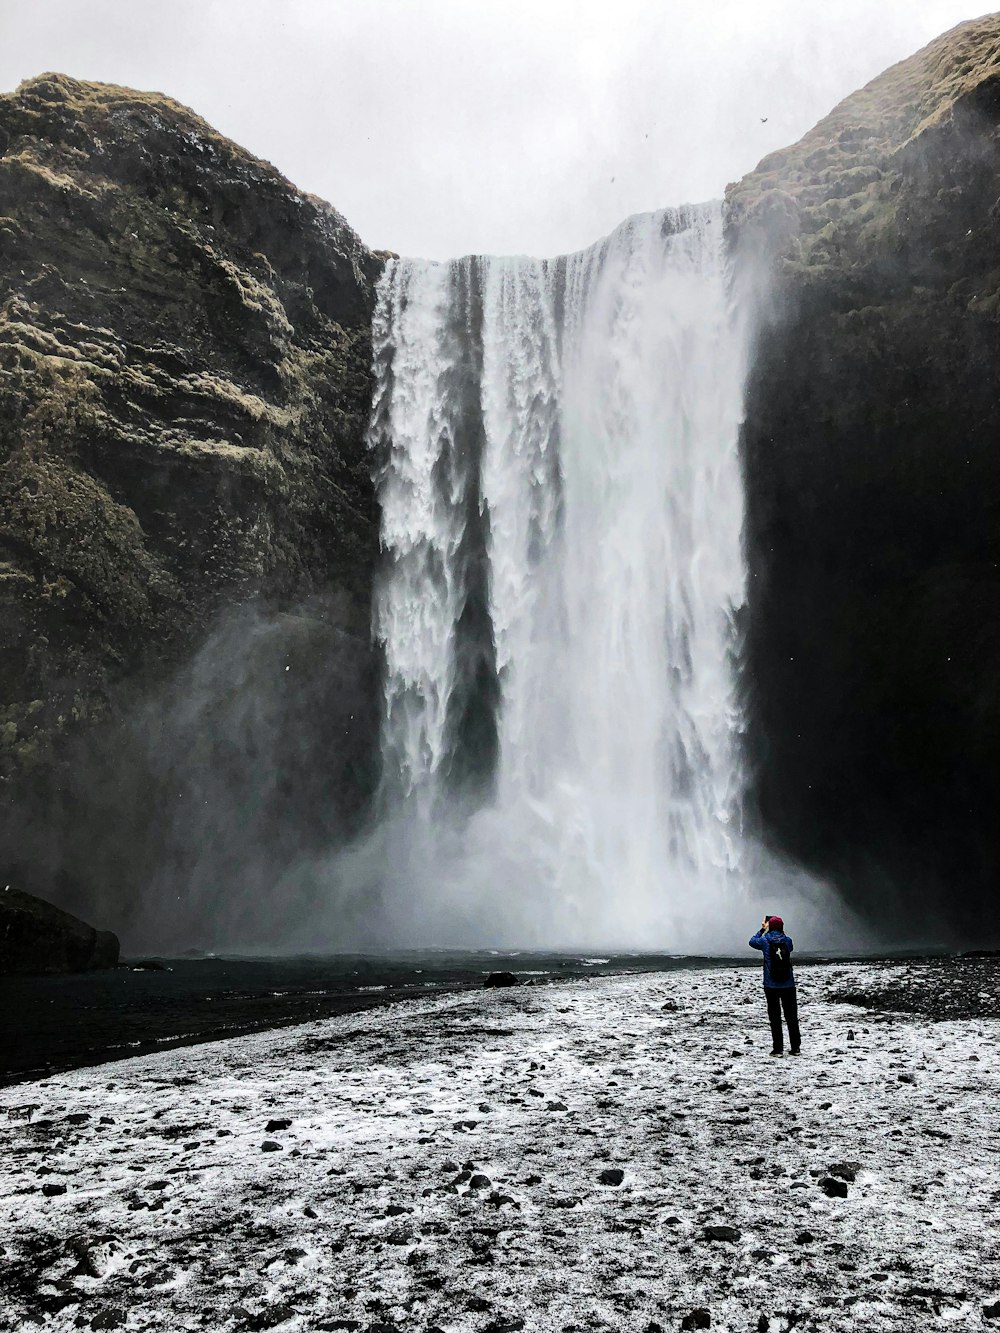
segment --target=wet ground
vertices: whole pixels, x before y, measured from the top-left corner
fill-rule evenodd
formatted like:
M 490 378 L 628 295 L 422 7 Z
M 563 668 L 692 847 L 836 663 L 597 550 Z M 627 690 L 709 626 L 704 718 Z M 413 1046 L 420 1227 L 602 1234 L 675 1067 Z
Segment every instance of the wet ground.
M 0 1086 L 140 1054 L 303 1023 L 341 1013 L 363 1011 L 423 995 L 480 988 L 491 971 L 512 970 L 521 981 L 542 984 L 565 978 L 733 967 L 759 968 L 759 959 L 710 959 L 659 954 L 563 954 L 433 951 L 381 955 L 250 959 L 215 957 L 135 961 L 113 970 L 65 977 L 0 978 L 0 1007 L 4 1015 L 4 1038 L 0 1045 Z M 880 965 L 877 984 L 836 986 L 828 998 L 834 1002 L 856 1003 L 873 1012 L 904 1012 L 939 1018 L 1000 1017 L 1000 954 L 985 956 L 871 959 Z M 822 962 L 835 983 L 838 967 L 853 961 L 802 955 L 795 955 L 799 964 Z
M 482 986 L 490 971 L 511 970 L 523 981 L 539 983 L 563 977 L 682 969 L 705 965 L 705 959 L 629 954 L 594 955 L 434 951 L 362 956 L 302 957 L 257 959 L 214 957 L 135 961 L 113 970 L 72 976 L 0 978 L 0 1007 L 4 1015 L 4 1037 L 0 1045 L 0 1086 L 157 1050 L 215 1040 L 383 1006 L 409 997 Z
M 1000 1314 L 1000 1254 L 996 1242 L 1000 1112 L 996 1017 L 941 1018 L 943 1005 L 998 1000 L 996 960 L 799 965 L 802 1056 L 773 1061 L 758 974 L 751 968 L 693 966 L 633 976 L 593 976 L 504 990 L 425 993 L 387 1008 L 56 1075 L 0 1092 L 0 1329 L 126 1329 L 131 1333 L 313 1333 L 657 1333 L 703 1327 L 723 1333 L 900 1333 L 996 1327 Z M 885 994 L 913 1008 L 937 999 L 934 1016 L 857 1004 Z

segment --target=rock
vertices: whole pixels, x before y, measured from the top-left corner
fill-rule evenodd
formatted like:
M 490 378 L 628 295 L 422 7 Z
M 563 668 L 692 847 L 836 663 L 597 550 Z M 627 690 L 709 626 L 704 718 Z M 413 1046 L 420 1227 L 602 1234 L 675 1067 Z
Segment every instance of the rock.
M 547 1109 L 551 1111 L 556 1111 L 560 1112 L 568 1110 L 568 1106 L 564 1103 L 560 1101 L 549 1101 L 547 1104 Z
M 706 1307 L 697 1307 L 682 1319 L 680 1326 L 681 1330 L 691 1330 L 711 1328 L 711 1313 Z
M 795 1243 L 799 1245 L 805 1245 L 813 1243 L 816 1238 L 814 1234 L 807 1230 L 803 1230 L 796 1235 L 795 1239 Z
M 820 1179 L 818 1183 L 820 1188 L 829 1197 L 833 1198 L 835 1197 L 844 1198 L 848 1197 L 848 1184 L 842 1180 L 828 1176 Z
M 486 978 L 484 984 L 484 988 L 502 988 L 516 986 L 520 984 L 518 977 L 514 973 L 507 971 L 497 971 L 489 974 Z
M 266 1140 L 262 1142 L 260 1151 L 265 1152 L 273 1152 L 282 1151 L 282 1145 L 275 1141 L 271 1140 Z
M 124 1310 L 110 1309 L 100 1313 L 90 1320 L 90 1328 L 94 1330 L 107 1330 L 125 1327 L 127 1323 L 127 1316 Z
M 66 1185 L 51 1182 L 47 1182 L 42 1185 L 42 1192 L 45 1197 L 53 1197 L 66 1194 L 67 1190 Z
M 376 505 L 366 434 L 372 390 L 371 318 L 375 281 L 383 265 L 332 207 L 303 192 L 169 97 L 46 74 L 0 97 L 0 278 L 5 296 L 0 322 L 0 531 L 4 533 L 0 655 L 0 843 L 17 884 L 86 917 L 92 903 L 140 899 L 167 863 L 189 887 L 159 926 L 183 944 L 198 923 L 195 905 L 236 855 L 232 873 L 282 858 L 271 837 L 317 839 L 360 822 L 376 780 L 378 678 L 369 636 L 371 583 L 378 550 Z M 186 791 L 190 774 L 205 776 L 238 723 L 228 702 L 236 663 L 263 712 L 226 763 L 231 800 L 219 785 L 207 810 Z M 269 922 L 271 904 L 247 891 L 242 910 Z M 207 694 L 198 704 L 189 671 L 211 638 L 213 647 L 197 669 Z M 139 724 L 148 706 L 157 712 L 155 747 Z M 275 776 L 264 796 L 256 779 L 263 762 Z M 205 837 L 208 821 L 239 836 Z
M 466 1303 L 466 1309 L 471 1312 L 486 1312 L 492 1309 L 492 1302 L 485 1298 L 473 1296 Z
M 469 1181 L 469 1188 L 475 1190 L 488 1188 L 493 1184 L 489 1177 L 481 1173 L 477 1173 L 472 1175 Z
M 853 1183 L 856 1179 L 857 1174 L 861 1167 L 860 1162 L 842 1162 L 834 1164 L 828 1167 L 827 1174 L 847 1182 Z
M 525 1319 L 517 1317 L 500 1317 L 486 1323 L 483 1327 L 482 1333 L 517 1333 L 525 1327 Z
M 276 1303 L 255 1312 L 245 1312 L 240 1327 L 251 1333 L 262 1333 L 290 1320 L 296 1318 L 297 1312 L 291 1305 L 283 1303 Z
M 738 1228 L 725 1224 L 711 1224 L 704 1227 L 702 1231 L 702 1238 L 710 1241 L 732 1243 L 738 1241 L 741 1237 L 741 1232 Z
M 448 1159 L 439 1166 L 439 1171 L 447 1173 L 455 1173 L 459 1171 L 459 1164 L 450 1159 Z
M 286 1130 L 291 1126 L 292 1122 L 290 1119 L 273 1119 L 268 1121 L 264 1132 L 269 1133 Z
M 108 931 L 100 931 L 44 900 L 0 882 L 0 974 L 68 973 L 115 967 L 118 962 L 120 948 L 117 936 Z
M 624 1170 L 617 1168 L 606 1168 L 600 1172 L 598 1178 L 601 1184 L 611 1186 L 620 1186 L 624 1179 Z
M 751 363 L 741 444 L 747 481 L 745 539 L 749 568 L 745 668 L 755 703 L 749 714 L 750 744 L 765 756 L 754 779 L 767 835 L 829 876 L 861 911 L 896 927 L 901 903 L 909 932 L 934 931 L 944 903 L 953 936 L 995 939 L 995 868 L 1000 860 L 1000 768 L 996 738 L 1000 732 L 1000 630 L 983 616 L 1000 595 L 994 499 L 1000 485 L 1000 365 L 994 351 L 1000 280 L 995 251 L 1000 164 L 993 93 L 1000 68 L 1000 17 L 993 13 L 956 27 L 846 99 L 796 144 L 772 154 L 727 193 L 727 235 L 773 282 L 766 289 L 765 325 Z M 873 895 L 861 865 L 876 864 L 897 891 Z
M 995 1303 L 982 1306 L 983 1317 L 987 1320 L 1000 1320 L 1000 1301 Z

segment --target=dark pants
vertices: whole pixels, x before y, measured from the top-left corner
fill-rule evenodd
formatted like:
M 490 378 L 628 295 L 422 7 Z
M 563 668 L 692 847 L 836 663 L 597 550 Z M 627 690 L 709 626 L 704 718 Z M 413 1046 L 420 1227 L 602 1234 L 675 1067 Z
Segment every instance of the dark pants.
M 780 1052 L 783 1048 L 782 1011 L 788 1028 L 790 1047 L 792 1051 L 799 1050 L 801 1043 L 797 1010 L 797 992 L 795 986 L 784 989 L 769 987 L 764 988 L 771 1031 L 773 1049 Z

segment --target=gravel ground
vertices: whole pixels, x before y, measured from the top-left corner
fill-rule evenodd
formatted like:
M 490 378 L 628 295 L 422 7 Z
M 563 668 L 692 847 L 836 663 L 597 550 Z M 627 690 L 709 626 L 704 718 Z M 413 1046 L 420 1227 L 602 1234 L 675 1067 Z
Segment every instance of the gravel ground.
M 854 1004 L 877 1013 L 890 1012 L 916 1014 L 939 1020 L 989 1018 L 1000 1019 L 1000 957 L 992 954 L 979 956 L 972 955 L 931 959 L 917 963 L 901 963 L 871 977 L 862 972 L 861 985 L 844 985 L 834 990 L 829 997 L 836 1002 Z
M 1000 1252 L 996 1238 L 998 1128 L 997 1019 L 863 1011 L 842 1002 L 844 995 L 932 994 L 937 964 L 896 966 L 846 965 L 798 969 L 805 1054 L 772 1061 L 758 975 L 738 969 L 622 977 L 443 996 L 64 1074 L 0 1092 L 6 1147 L 0 1166 L 0 1326 L 12 1329 L 248 1330 L 485 1333 L 702 1328 L 738 1331 L 972 1329 L 1000 1319 Z M 978 976 L 989 968 L 962 963 L 946 975 Z

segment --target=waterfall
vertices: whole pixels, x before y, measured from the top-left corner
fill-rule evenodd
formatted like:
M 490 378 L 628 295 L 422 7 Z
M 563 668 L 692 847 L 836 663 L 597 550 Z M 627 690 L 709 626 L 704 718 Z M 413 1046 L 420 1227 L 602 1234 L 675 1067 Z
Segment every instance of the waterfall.
M 554 260 L 478 258 L 445 263 L 393 260 L 380 281 L 374 325 L 376 386 L 370 435 L 379 479 L 384 567 L 374 598 L 374 632 L 385 656 L 383 744 L 386 820 L 392 829 L 384 895 L 397 919 L 432 943 L 687 948 L 707 938 L 698 919 L 723 910 L 741 878 L 741 719 L 736 686 L 737 614 L 745 594 L 741 549 L 742 491 L 736 442 L 742 407 L 744 340 L 729 299 L 719 204 L 634 216 L 592 249 Z

